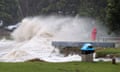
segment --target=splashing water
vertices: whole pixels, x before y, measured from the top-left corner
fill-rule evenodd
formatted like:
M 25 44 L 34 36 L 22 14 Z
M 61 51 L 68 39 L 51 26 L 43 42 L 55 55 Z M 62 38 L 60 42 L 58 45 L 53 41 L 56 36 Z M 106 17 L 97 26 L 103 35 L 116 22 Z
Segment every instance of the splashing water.
M 39 59 L 50 62 L 57 62 L 74 61 L 80 61 L 81 59 L 81 57 L 77 55 L 70 56 L 66 57 L 63 57 L 60 53 L 59 55 L 59 51 L 51 45 L 52 41 L 91 41 L 90 36 L 91 32 L 93 27 L 96 27 L 98 30 L 99 36 L 106 35 L 106 33 L 103 28 L 100 31 L 101 27 L 102 26 L 97 26 L 99 25 L 95 23 L 97 22 L 92 19 L 87 18 L 71 17 L 66 17 L 50 16 L 42 17 L 44 16 L 40 16 L 38 17 L 31 17 L 23 19 L 22 22 L 18 23 L 20 24 L 18 28 L 11 34 L 14 39 L 15 40 L 10 41 L 6 40 L 0 41 L 0 61 L 5 62 L 20 62 L 35 58 L 39 58 Z

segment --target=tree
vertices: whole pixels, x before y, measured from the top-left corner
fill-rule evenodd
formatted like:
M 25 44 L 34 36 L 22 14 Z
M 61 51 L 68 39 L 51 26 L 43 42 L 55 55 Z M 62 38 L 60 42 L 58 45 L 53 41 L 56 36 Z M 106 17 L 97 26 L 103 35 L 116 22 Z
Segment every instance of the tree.
M 0 0 L 0 21 L 1 19 L 4 23 L 4 26 L 11 24 L 14 24 L 17 20 L 18 15 L 17 14 L 17 8 L 16 1 L 14 0 Z
M 105 0 L 80 0 L 79 7 L 78 11 L 79 15 L 84 16 L 93 17 L 91 18 L 99 19 L 103 21 L 104 21 L 105 15 L 105 9 L 107 5 L 107 1 Z
M 59 15 L 68 15 L 75 16 L 77 15 L 91 17 L 97 19 L 106 20 L 104 19 L 105 17 L 105 8 L 107 3 L 105 2 L 108 0 L 0 0 L 0 18 L 2 18 L 2 21 L 3 19 L 5 23 L 6 21 L 5 25 L 12 24 L 13 24 L 18 21 L 25 17 L 29 16 L 44 15 L 56 14 Z
M 107 14 L 106 17 L 107 23 L 108 28 L 109 27 L 110 32 L 120 33 L 119 30 L 120 32 L 120 0 L 108 0 L 107 11 L 106 10 Z

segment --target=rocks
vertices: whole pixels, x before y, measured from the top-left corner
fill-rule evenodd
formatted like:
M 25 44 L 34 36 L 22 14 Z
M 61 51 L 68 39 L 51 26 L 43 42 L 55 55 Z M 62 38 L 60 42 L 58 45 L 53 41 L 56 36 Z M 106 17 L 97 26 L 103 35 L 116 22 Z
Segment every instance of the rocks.
M 73 47 L 67 47 L 60 49 L 60 53 L 64 55 L 65 57 L 69 55 L 73 55 L 76 54 L 80 55 L 81 52 L 79 48 Z

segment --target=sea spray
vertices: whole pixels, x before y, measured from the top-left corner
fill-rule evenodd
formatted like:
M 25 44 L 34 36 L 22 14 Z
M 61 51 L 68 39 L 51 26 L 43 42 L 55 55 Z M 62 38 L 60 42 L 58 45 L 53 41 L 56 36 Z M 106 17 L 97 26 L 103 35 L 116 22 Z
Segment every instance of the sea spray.
M 11 34 L 14 40 L 12 41 L 10 41 L 0 42 L 0 49 L 2 49 L 1 53 L 0 54 L 0 61 L 9 62 L 20 62 L 25 61 L 31 59 L 38 58 L 45 61 L 52 62 L 56 62 L 73 61 L 80 61 L 81 59 L 82 58 L 78 55 L 71 56 L 65 57 L 60 54 L 58 50 L 51 45 L 52 41 L 91 41 L 90 37 L 91 31 L 93 27 L 96 27 L 98 30 L 99 35 L 102 35 L 99 33 L 106 35 L 105 31 L 100 30 L 99 25 L 92 19 L 87 18 L 73 17 L 68 17 L 50 16 L 39 16 L 37 17 L 29 17 L 22 20 L 19 24 L 20 24 L 18 28 Z M 6 45 L 1 45 L 3 43 Z

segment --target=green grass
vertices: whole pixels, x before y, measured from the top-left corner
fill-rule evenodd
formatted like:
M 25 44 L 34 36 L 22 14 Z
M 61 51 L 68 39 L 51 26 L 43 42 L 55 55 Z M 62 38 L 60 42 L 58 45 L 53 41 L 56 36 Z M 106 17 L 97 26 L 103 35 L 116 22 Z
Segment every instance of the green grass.
M 109 54 L 109 55 L 113 55 L 119 57 L 120 57 L 120 48 L 103 48 L 105 49 L 101 49 L 96 51 L 97 57 L 103 57 Z
M 25 62 L 23 63 L 0 63 L 0 72 L 120 72 L 120 63 L 119 63 L 116 65 L 114 65 L 110 62 L 101 62 L 95 63 L 75 62 L 59 63 L 55 63 L 39 62 Z

